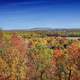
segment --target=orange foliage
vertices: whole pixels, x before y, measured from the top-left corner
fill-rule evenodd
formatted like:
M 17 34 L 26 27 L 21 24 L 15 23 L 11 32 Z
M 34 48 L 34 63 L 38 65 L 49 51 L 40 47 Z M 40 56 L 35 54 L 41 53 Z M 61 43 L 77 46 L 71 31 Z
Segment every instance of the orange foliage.
M 53 59 L 51 60 L 51 64 L 56 65 L 56 61 L 57 60 Z
M 63 55 L 61 54 L 63 54 L 61 49 L 55 49 L 54 52 L 54 57 L 58 58 L 59 57 Z
M 68 49 L 69 53 L 69 55 L 73 56 L 75 59 L 76 57 L 80 52 L 80 49 L 77 43 L 75 42 L 73 43 L 72 43 Z

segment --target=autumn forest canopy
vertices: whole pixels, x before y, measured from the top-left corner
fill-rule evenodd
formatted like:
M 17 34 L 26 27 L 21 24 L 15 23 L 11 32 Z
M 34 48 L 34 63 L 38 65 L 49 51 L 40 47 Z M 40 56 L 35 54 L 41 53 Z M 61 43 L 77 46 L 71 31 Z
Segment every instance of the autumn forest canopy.
M 64 30 L 59 31 L 43 30 L 25 31 L 1 31 L 0 29 L 0 80 L 80 80 L 80 31 L 78 30 L 70 30 L 62 31 Z

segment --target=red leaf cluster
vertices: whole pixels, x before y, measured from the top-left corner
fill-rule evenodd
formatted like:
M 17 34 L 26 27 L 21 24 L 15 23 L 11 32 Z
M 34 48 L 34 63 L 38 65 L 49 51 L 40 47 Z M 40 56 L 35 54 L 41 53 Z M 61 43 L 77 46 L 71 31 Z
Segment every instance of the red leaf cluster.
M 27 49 L 24 39 L 21 37 L 16 35 L 16 33 L 14 33 L 11 38 L 11 44 L 18 49 L 19 49 L 20 53 L 25 54 L 26 52 L 26 47 Z
M 54 50 L 54 57 L 58 58 L 58 57 L 62 56 L 63 52 L 62 54 L 62 50 L 57 48 L 57 49 Z

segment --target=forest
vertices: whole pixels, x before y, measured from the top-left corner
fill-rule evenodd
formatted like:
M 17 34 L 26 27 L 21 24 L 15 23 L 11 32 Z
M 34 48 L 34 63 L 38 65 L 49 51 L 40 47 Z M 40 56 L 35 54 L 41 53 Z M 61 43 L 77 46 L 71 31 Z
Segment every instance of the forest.
M 80 41 L 79 36 L 80 38 L 80 32 L 72 32 L 74 31 L 67 32 L 61 31 L 54 32 L 56 31 L 0 31 L 0 80 L 80 80 Z M 73 37 L 75 38 L 73 39 L 69 39 L 69 37 Z M 75 37 L 78 37 L 77 40 Z

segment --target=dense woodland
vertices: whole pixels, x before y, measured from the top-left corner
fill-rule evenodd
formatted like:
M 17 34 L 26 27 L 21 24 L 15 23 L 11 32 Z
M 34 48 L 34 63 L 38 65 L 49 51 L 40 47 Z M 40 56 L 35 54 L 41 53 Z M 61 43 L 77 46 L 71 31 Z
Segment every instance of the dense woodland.
M 0 31 L 0 80 L 80 80 L 80 39 L 70 39 L 66 38 L 65 34 L 67 33 L 61 32 L 52 32 L 34 31 L 28 32 L 30 31 L 20 32 L 16 32 Z M 78 32 L 71 32 L 66 35 L 69 35 L 74 36 L 78 35 L 79 37 L 80 33 Z

